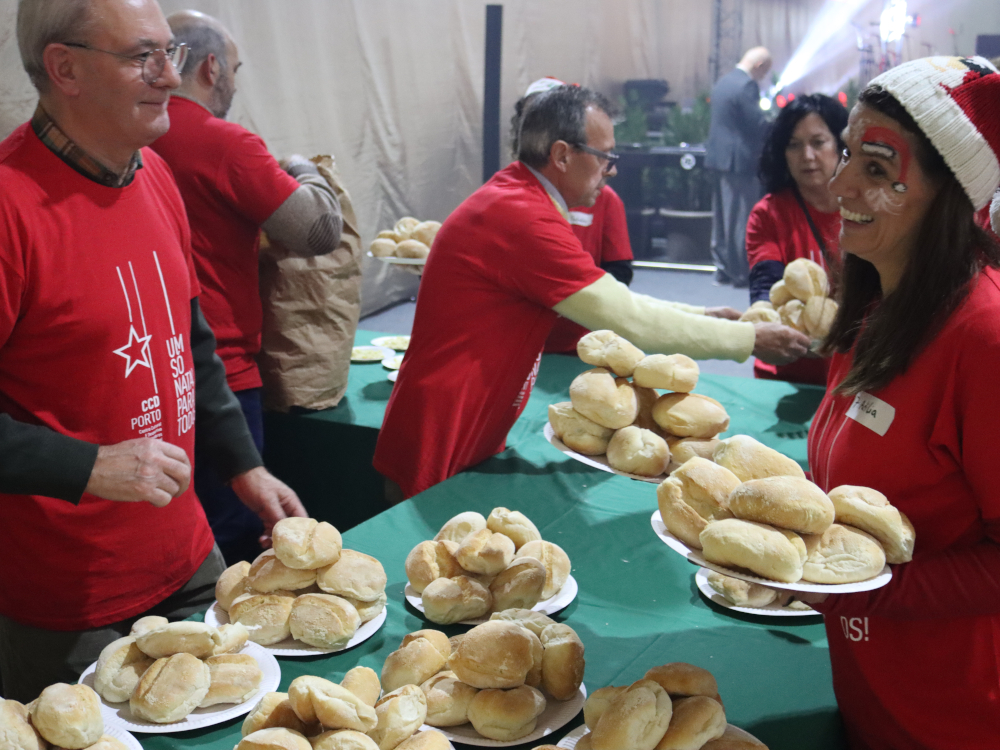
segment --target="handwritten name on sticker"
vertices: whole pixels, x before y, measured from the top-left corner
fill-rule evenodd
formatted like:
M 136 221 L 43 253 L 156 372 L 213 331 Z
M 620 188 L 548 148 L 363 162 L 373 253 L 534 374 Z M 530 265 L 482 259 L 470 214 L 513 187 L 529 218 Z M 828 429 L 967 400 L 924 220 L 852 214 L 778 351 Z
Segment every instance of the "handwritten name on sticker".
M 865 392 L 861 392 L 855 398 L 846 415 L 860 424 L 870 429 L 880 436 L 885 436 L 895 417 L 895 408 L 886 402 Z

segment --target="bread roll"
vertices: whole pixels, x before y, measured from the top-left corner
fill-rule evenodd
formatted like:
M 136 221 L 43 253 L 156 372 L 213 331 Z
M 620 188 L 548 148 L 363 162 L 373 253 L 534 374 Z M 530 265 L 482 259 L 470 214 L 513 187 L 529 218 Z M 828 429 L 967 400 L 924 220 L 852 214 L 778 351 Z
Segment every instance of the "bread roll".
M 202 660 L 213 654 L 216 644 L 215 638 L 217 631 L 215 627 L 202 622 L 193 622 L 183 621 L 168 624 L 156 629 L 145 632 L 136 637 L 135 641 L 139 649 L 148 656 L 157 659 L 180 653 L 188 653 Z
M 512 511 L 504 507 L 495 507 L 487 518 L 487 528 L 492 532 L 502 534 L 512 540 L 516 551 L 525 544 L 542 538 L 540 533 L 535 524 L 522 513 L 518 511 Z
M 234 750 L 312 750 L 309 742 L 301 733 L 285 728 L 266 728 L 243 737 Z
M 396 241 L 390 238 L 379 237 L 372 241 L 370 245 L 370 251 L 372 255 L 377 258 L 386 257 L 394 257 L 397 245 Z
M 701 750 L 768 750 L 767 746 L 749 734 L 738 728 L 728 723 L 722 737 L 710 741 L 703 745 Z
M 636 366 L 633 375 L 633 379 L 636 384 L 648 388 L 656 388 L 669 391 L 686 393 L 693 391 L 697 384 L 700 372 L 697 363 L 693 359 L 682 354 L 665 355 L 661 354 L 654 354 L 645 357 Z
M 341 686 L 352 692 L 368 705 L 374 707 L 380 697 L 382 689 L 378 674 L 371 667 L 357 666 L 347 672 L 341 682 Z
M 584 716 L 585 724 L 589 730 L 593 730 L 601 716 L 614 699 L 623 692 L 628 689 L 627 686 L 608 686 L 594 691 L 587 696 L 584 706 Z
M 392 692 L 405 685 L 419 685 L 444 668 L 451 654 L 451 646 L 447 636 L 440 631 L 428 629 L 414 632 L 405 636 L 399 649 L 389 654 L 384 663 L 381 675 L 381 686 L 387 692 Z
M 421 259 L 429 257 L 430 248 L 425 244 L 417 240 L 407 239 L 398 243 L 396 247 L 396 257 L 405 258 Z
M 349 602 L 338 596 L 327 594 L 304 594 L 294 600 L 290 614 L 289 623 L 291 635 L 296 639 L 316 648 L 335 650 L 344 648 L 356 632 L 361 623 L 361 619 L 356 608 Z
M 457 576 L 452 578 L 441 578 L 434 581 L 424 589 L 421 599 L 425 615 L 430 621 L 440 624 L 451 624 L 484 616 L 490 612 L 492 605 L 492 596 L 488 588 L 468 576 Z
M 269 549 L 260 554 L 254 561 L 248 574 L 250 585 L 257 591 L 267 593 L 282 590 L 296 590 L 306 588 L 317 581 L 317 571 L 291 568 L 287 566 L 278 559 L 274 549 Z
M 339 559 L 342 546 L 341 534 L 335 527 L 326 522 L 319 522 L 312 518 L 288 517 L 278 521 L 273 528 L 272 535 L 273 548 L 278 559 L 289 568 L 298 569 L 314 569 L 334 563 Z
M 394 230 L 391 229 L 387 230 L 382 230 L 377 233 L 377 239 L 391 239 L 394 244 L 406 238 L 398 235 Z
M 159 616 L 145 616 L 135 621 L 130 630 L 130 635 L 135 636 L 157 629 L 168 624 L 169 620 L 167 618 Z
M 428 247 L 432 247 L 434 239 L 442 224 L 439 221 L 429 220 L 420 223 L 411 231 L 410 238 L 420 241 Z
M 439 727 L 457 726 L 468 722 L 468 705 L 479 690 L 460 681 L 451 670 L 437 673 L 425 681 L 420 686 L 425 695 L 427 706 L 426 723 L 432 726 Z
M 654 750 L 697 750 L 707 742 L 722 736 L 726 727 L 726 720 L 724 711 L 718 702 L 704 696 L 694 696 L 673 702 L 673 715 L 666 732 Z
M 777 476 L 746 481 L 732 492 L 726 502 L 734 517 L 771 525 L 803 534 L 821 534 L 833 523 L 835 515 L 834 505 L 821 489 L 805 478 L 785 476 Z
M 769 299 L 775 309 L 778 309 L 791 300 L 793 296 L 783 280 L 778 280 L 771 288 L 769 292 Z
M 248 561 L 241 561 L 229 567 L 222 573 L 217 581 L 215 589 L 216 597 L 221 607 L 227 612 L 235 598 L 247 592 L 248 576 L 251 566 Z
M 500 741 L 509 742 L 525 736 L 534 731 L 538 717 L 545 710 L 546 700 L 540 691 L 526 684 L 509 690 L 495 689 L 480 690 L 470 702 L 468 711 L 469 719 L 476 731 L 484 737 Z
M 178 653 L 168 657 L 157 659 L 143 675 L 129 700 L 129 706 L 133 716 L 155 723 L 164 724 L 179 721 L 184 718 L 200 705 L 210 689 L 211 674 L 209 666 L 189 653 Z
M 109 735 L 103 735 L 98 741 L 98 742 L 90 746 L 87 750 L 129 750 L 129 746 L 124 743 L 120 740 Z
M 634 426 L 628 426 L 616 431 L 608 444 L 607 459 L 610 466 L 620 471 L 641 476 L 655 477 L 664 473 L 670 461 L 670 451 L 665 440 L 651 431 Z
M 492 688 L 507 689 L 522 685 L 533 665 L 533 640 L 535 636 L 528 630 L 512 622 L 490 620 L 469 630 L 449 660 L 450 668 L 462 682 L 481 689 Z
M 671 452 L 671 464 L 667 471 L 672 471 L 678 468 L 692 458 L 697 457 L 712 461 L 715 449 L 721 441 L 716 438 L 678 438 L 671 435 L 667 442 Z
M 838 306 L 836 302 L 829 298 L 817 295 L 810 298 L 806 303 L 802 313 L 801 320 L 805 333 L 814 339 L 822 340 L 826 338 L 837 314 Z
M 405 571 L 411 587 L 418 593 L 422 593 L 428 584 L 439 578 L 450 578 L 465 573 L 454 556 L 459 546 L 458 543 L 448 540 L 435 541 L 429 540 L 421 542 L 412 549 L 405 560 Z
M 218 704 L 229 703 L 238 704 L 248 699 L 259 687 L 263 674 L 255 659 L 247 654 L 225 654 L 210 657 L 204 662 L 210 669 L 210 688 L 198 707 L 206 707 Z
M 509 609 L 502 611 L 494 612 L 489 619 L 509 622 L 513 622 L 529 630 L 537 636 L 549 625 L 554 624 L 556 621 L 539 611 L 524 609 Z
M 787 583 L 793 583 L 801 579 L 805 552 L 804 541 L 793 532 L 759 523 L 734 518 L 710 522 L 700 537 L 704 558 L 710 562 L 729 567 L 745 568 L 759 576 Z
M 657 487 L 657 501 L 663 523 L 672 534 L 693 549 L 701 549 L 700 534 L 710 521 L 733 517 L 726 505 L 730 493 L 740 485 L 739 479 L 728 470 L 703 458 L 693 457 L 673 473 Z
M 515 544 L 510 538 L 503 534 L 494 532 L 488 528 L 469 535 L 455 551 L 455 558 L 464 570 L 474 573 L 490 575 L 496 575 L 510 564 L 514 556 L 515 550 Z
M 18 701 L 0 699 L 0 745 L 6 750 L 47 750 L 48 746 L 46 742 L 30 722 L 28 709 Z
M 539 637 L 543 648 L 542 687 L 549 694 L 558 700 L 564 701 L 573 698 L 578 692 L 583 680 L 585 666 L 584 645 L 576 633 L 570 626 L 557 622 L 545 628 Z
M 372 738 L 363 733 L 352 730 L 329 730 L 315 737 L 308 738 L 313 750 L 378 750 L 379 746 Z
M 249 639 L 249 631 L 242 623 L 230 623 L 219 626 L 216 631 L 213 638 L 214 642 L 213 656 L 231 653 L 235 653 L 241 650 Z
M 807 558 L 803 568 L 802 579 L 813 583 L 830 584 L 853 583 L 870 579 L 882 571 L 886 562 L 884 550 L 875 538 L 863 531 L 834 523 L 821 534 L 804 536 Z
M 670 698 L 660 685 L 653 681 L 643 679 L 634 683 L 614 698 L 603 712 L 591 733 L 591 744 L 595 750 L 619 750 L 624 747 L 633 750 L 653 750 L 666 731 L 671 720 L 672 708 Z
M 544 659 L 544 650 L 539 636 L 526 629 L 529 635 L 531 642 L 531 653 L 532 665 L 525 677 L 525 684 L 534 687 L 542 687 Z
M 405 216 L 398 220 L 394 226 L 393 230 L 399 238 L 400 242 L 410 238 L 412 232 L 421 222 L 416 218 Z
M 427 702 L 424 693 L 418 685 L 406 684 L 387 694 L 376 704 L 377 726 L 367 733 L 376 742 L 381 750 L 394 750 L 401 742 L 414 734 L 424 722 L 427 714 Z
M 673 699 L 695 696 L 704 696 L 719 701 L 718 685 L 713 675 L 707 670 L 688 663 L 674 662 L 654 667 L 648 670 L 644 677 L 658 683 L 667 693 Z
M 709 397 L 692 393 L 669 393 L 659 397 L 653 409 L 653 417 L 660 427 L 671 434 L 680 437 L 710 438 L 726 430 L 729 425 L 729 416 L 719 402 Z
M 538 559 L 528 556 L 519 556 L 494 578 L 489 587 L 493 600 L 493 609 L 499 611 L 507 609 L 529 609 L 541 601 L 546 579 L 546 570 L 544 564 Z
M 455 750 L 445 735 L 440 732 L 432 730 L 426 730 L 415 734 L 398 745 L 396 750 Z
M 487 528 L 486 519 L 479 512 L 467 511 L 455 516 L 445 523 L 434 537 L 434 541 L 448 540 L 460 544 L 471 534 Z
M 631 425 L 638 415 L 638 402 L 635 390 L 627 380 L 614 378 L 607 369 L 597 368 L 585 372 L 577 376 L 570 385 L 570 394 L 572 406 L 578 413 L 606 428 L 617 429 Z
M 387 596 L 384 591 L 376 600 L 370 601 L 362 601 L 348 597 L 340 597 L 345 601 L 349 603 L 355 608 L 359 615 L 361 624 L 367 623 L 380 615 L 384 609 L 387 601 Z
M 375 601 L 384 593 L 387 579 L 383 566 L 375 557 L 350 549 L 343 549 L 337 562 L 317 570 L 317 583 L 324 592 L 347 598 L 365 601 Z
M 792 299 L 780 307 L 778 311 L 780 317 L 781 323 L 805 334 L 805 328 L 802 321 L 802 317 L 804 310 L 804 303 L 797 299 Z
M 784 269 L 783 280 L 790 294 L 802 302 L 806 302 L 815 295 L 826 296 L 830 290 L 826 272 L 820 265 L 806 258 L 798 258 L 789 263 Z
M 621 336 L 609 330 L 597 330 L 584 335 L 577 343 L 577 352 L 580 359 L 586 363 L 611 370 L 619 377 L 628 377 L 632 375 L 636 366 L 645 356 L 643 352 Z
M 296 595 L 288 591 L 277 591 L 266 594 L 246 594 L 239 597 L 233 602 L 229 613 L 230 619 L 245 626 L 249 632 L 249 639 L 261 645 L 272 645 L 290 637 L 290 616 Z
M 97 742 L 104 733 L 104 724 L 100 708 L 100 698 L 90 687 L 81 684 L 73 685 L 57 683 L 45 688 L 40 695 L 28 708 L 31 723 L 44 740 L 66 750 L 81 750 Z
M 241 732 L 244 737 L 261 729 L 280 727 L 291 729 L 303 734 L 306 730 L 306 726 L 293 710 L 287 693 L 277 692 L 270 692 L 265 694 L 247 716 L 242 725 Z
M 779 313 L 772 307 L 751 307 L 742 314 L 739 319 L 740 322 L 763 323 L 780 323 L 781 319 Z
M 302 721 L 308 724 L 319 722 L 325 727 L 331 729 L 349 729 L 367 733 L 377 725 L 377 717 L 374 709 L 348 689 L 320 677 L 306 675 L 296 678 L 289 686 L 288 695 L 292 708 Z
M 858 486 L 842 485 L 830 491 L 829 497 L 835 508 L 836 522 L 854 527 L 866 532 L 877 539 L 884 549 L 887 562 L 893 564 L 899 564 L 911 561 L 915 540 L 914 529 L 907 516 L 890 504 L 883 494 L 873 489 Z
M 557 544 L 543 540 L 536 540 L 526 544 L 518 550 L 518 556 L 523 557 L 532 557 L 541 561 L 546 571 L 546 577 L 541 596 L 543 601 L 556 595 L 562 588 L 571 573 L 571 562 L 565 551 Z
M 774 602 L 778 595 L 776 590 L 754 583 L 741 580 L 713 571 L 708 574 L 707 579 L 710 586 L 725 599 L 730 603 L 738 607 L 761 608 Z
M 790 476 L 805 479 L 805 473 L 797 462 L 747 435 L 736 435 L 718 442 L 711 459 L 730 471 L 742 482 L 774 476 Z
M 115 640 L 103 649 L 97 661 L 95 672 L 94 690 L 109 703 L 118 703 L 127 701 L 143 673 L 155 660 L 142 652 L 135 643 L 135 637 L 131 635 Z

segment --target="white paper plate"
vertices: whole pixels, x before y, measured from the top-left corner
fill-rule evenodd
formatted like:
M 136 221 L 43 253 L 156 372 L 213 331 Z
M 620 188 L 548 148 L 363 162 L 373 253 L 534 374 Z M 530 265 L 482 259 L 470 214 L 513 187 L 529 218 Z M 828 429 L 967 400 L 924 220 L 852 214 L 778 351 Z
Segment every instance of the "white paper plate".
M 574 750 L 580 740 L 589 730 L 585 723 L 572 730 L 557 743 L 556 747 L 563 748 L 566 750 Z M 728 723 L 727 730 L 734 737 L 750 742 L 759 741 L 747 732 Z
M 109 723 L 105 723 L 104 734 L 112 737 L 120 741 L 132 750 L 143 750 L 142 746 L 136 738 L 122 727 Z
M 389 348 L 398 351 L 406 351 L 410 343 L 411 337 L 408 335 L 391 335 L 376 338 L 372 340 L 372 345 Z
M 659 484 L 666 478 L 668 474 L 662 474 L 655 477 L 643 476 L 620 471 L 611 467 L 608 463 L 605 455 L 593 456 L 588 456 L 575 452 L 569 448 L 556 437 L 550 424 L 546 423 L 543 430 L 544 437 L 556 448 L 565 454 L 582 463 L 606 472 L 616 474 L 640 481 Z
M 705 568 L 699 568 L 695 576 L 696 585 L 703 596 L 718 605 L 734 611 L 755 615 L 779 617 L 800 616 L 817 616 L 821 614 L 810 608 L 802 610 L 783 607 L 774 602 L 764 607 L 747 607 L 734 605 L 716 591 L 710 584 L 708 580 L 708 575 L 711 571 Z
M 196 709 L 181 721 L 165 724 L 151 723 L 133 716 L 127 701 L 122 703 L 108 703 L 101 697 L 101 710 L 106 726 L 113 725 L 131 732 L 164 734 L 180 732 L 218 724 L 249 713 L 263 694 L 277 690 L 281 677 L 279 665 L 274 656 L 258 645 L 249 641 L 239 653 L 252 655 L 257 662 L 263 673 L 259 687 L 247 700 L 239 704 L 219 704 L 205 708 Z M 93 687 L 96 662 L 88 667 L 78 681 L 83 684 Z
M 576 695 L 568 701 L 558 701 L 546 695 L 547 707 L 538 718 L 535 730 L 526 736 L 510 741 L 500 741 L 487 738 L 479 734 L 470 723 L 452 727 L 433 727 L 425 724 L 417 731 L 436 730 L 442 733 L 451 741 L 470 745 L 490 747 L 506 747 L 519 745 L 535 741 L 550 734 L 564 726 L 577 716 L 584 704 L 587 694 L 585 686 L 581 685 Z
M 394 383 L 397 379 L 399 374 L 398 370 L 392 370 L 387 375 L 387 380 Z
M 395 354 L 382 360 L 382 366 L 387 369 L 392 370 L 398 370 L 401 366 L 404 355 L 402 354 Z
M 393 256 L 383 257 L 375 256 L 368 250 L 367 256 L 391 265 L 417 265 L 421 266 L 426 264 L 426 258 L 401 258 Z
M 349 642 L 342 648 L 333 650 L 317 648 L 294 639 L 290 637 L 273 645 L 259 647 L 272 654 L 285 657 L 303 657 L 321 654 L 334 653 L 348 649 L 365 641 L 374 635 L 386 621 L 387 609 L 383 608 L 382 612 L 371 620 L 361 625 Z M 216 600 L 205 614 L 205 623 L 216 627 L 230 623 L 228 615 Z
M 546 615 L 550 615 L 560 611 L 568 606 L 576 598 L 578 591 L 578 585 L 573 576 L 569 575 L 562 587 L 555 595 L 536 604 L 532 609 Z M 404 594 L 408 603 L 420 612 L 424 612 L 421 595 L 416 592 L 408 582 L 404 590 Z M 457 624 L 478 625 L 488 621 L 490 617 L 461 621 Z
M 352 353 L 351 362 L 358 363 L 379 363 L 383 360 L 394 355 L 394 350 L 388 347 L 380 346 L 361 345 L 352 347 Z M 356 352 L 371 352 L 379 355 L 378 357 L 371 359 L 355 357 Z
M 651 524 L 655 533 L 667 546 L 693 563 L 701 567 L 716 571 L 732 577 L 778 589 L 806 592 L 829 593 L 851 593 L 872 590 L 886 585 L 892 577 L 891 569 L 886 564 L 880 573 L 868 580 L 850 584 L 817 584 L 800 581 L 795 583 L 785 583 L 763 578 L 742 569 L 737 570 L 709 562 L 703 556 L 700 550 L 693 550 L 667 530 L 662 520 L 659 509 L 651 515 Z

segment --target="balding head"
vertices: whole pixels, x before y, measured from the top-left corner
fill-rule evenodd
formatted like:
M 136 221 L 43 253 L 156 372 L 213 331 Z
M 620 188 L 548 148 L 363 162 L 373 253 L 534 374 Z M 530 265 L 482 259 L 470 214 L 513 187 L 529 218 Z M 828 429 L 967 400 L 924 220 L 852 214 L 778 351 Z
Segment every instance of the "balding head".
M 772 65 L 772 56 L 768 49 L 759 45 L 746 51 L 737 67 L 743 70 L 755 80 L 759 83 L 764 79 L 770 70 Z
M 195 10 L 185 10 L 173 14 L 167 18 L 176 42 L 186 44 L 189 49 L 188 59 L 182 74 L 182 84 L 178 92 L 203 104 L 218 117 L 224 118 L 230 106 L 235 90 L 235 74 L 239 64 L 237 47 L 230 33 L 216 18 Z

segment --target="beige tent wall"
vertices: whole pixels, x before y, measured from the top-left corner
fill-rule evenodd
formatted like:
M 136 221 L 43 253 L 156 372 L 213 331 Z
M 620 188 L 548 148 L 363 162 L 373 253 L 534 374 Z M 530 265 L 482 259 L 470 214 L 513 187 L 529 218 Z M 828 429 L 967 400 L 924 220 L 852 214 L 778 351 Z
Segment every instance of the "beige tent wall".
M 230 117 L 263 137 L 275 155 L 333 153 L 352 195 L 366 242 L 402 215 L 441 220 L 480 184 L 485 1 L 481 0 L 162 0 L 165 13 L 192 6 L 218 17 L 233 31 L 245 64 L 238 77 L 239 90 Z M 708 60 L 711 50 L 712 0 L 510 0 L 504 4 L 501 106 L 505 120 L 528 83 L 544 74 L 587 85 L 617 98 L 624 79 L 665 78 L 671 83 L 671 98 L 683 102 L 709 87 Z M 911 33 L 911 56 L 919 56 L 920 41 L 932 41 L 938 53 L 971 52 L 976 33 L 1000 33 L 1000 4 L 994 0 L 926 0 L 911 4 L 925 13 L 924 27 Z M 761 43 L 772 49 L 780 71 L 825 3 L 845 0 L 745 0 L 741 49 Z M 14 33 L 16 0 L 0 0 L 0 137 L 29 117 L 36 97 L 20 65 Z M 416 278 L 371 260 L 366 271 L 362 310 L 366 313 L 416 292 Z M 857 67 L 857 54 L 843 28 L 828 63 L 800 85 L 817 89 L 832 86 Z M 863 10 L 864 21 L 877 20 L 881 2 L 873 0 Z M 508 161 L 509 140 L 505 133 L 503 162 Z

